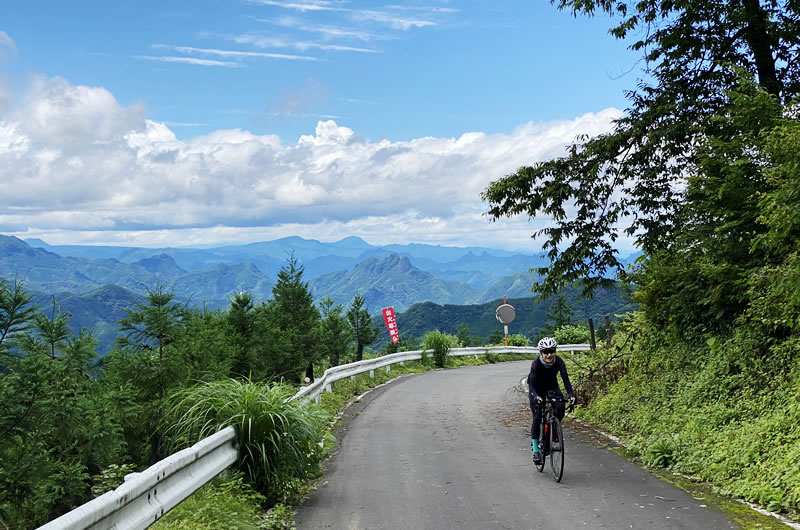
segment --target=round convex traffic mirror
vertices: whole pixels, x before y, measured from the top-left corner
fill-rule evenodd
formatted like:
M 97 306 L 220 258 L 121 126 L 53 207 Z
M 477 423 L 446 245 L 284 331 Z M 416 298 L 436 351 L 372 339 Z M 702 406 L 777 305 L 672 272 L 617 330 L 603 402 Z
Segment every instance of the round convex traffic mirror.
M 496 310 L 496 316 L 497 320 L 506 325 L 513 321 L 515 317 L 515 311 L 514 307 L 508 304 L 501 304 Z

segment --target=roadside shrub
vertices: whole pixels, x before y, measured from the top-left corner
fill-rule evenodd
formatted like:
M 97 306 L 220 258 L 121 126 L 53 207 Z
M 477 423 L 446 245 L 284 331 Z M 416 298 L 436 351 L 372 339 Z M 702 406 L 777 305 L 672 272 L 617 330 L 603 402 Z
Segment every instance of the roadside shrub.
M 425 350 L 429 349 L 433 351 L 433 355 L 435 366 L 441 368 L 445 366 L 447 360 L 447 356 L 450 350 L 458 343 L 456 337 L 441 332 L 437 330 L 426 334 L 424 338 L 424 344 Z
M 320 461 L 325 457 L 330 435 L 327 431 L 329 415 L 315 403 L 304 400 L 290 400 L 296 391 L 292 386 L 281 384 L 260 384 L 248 381 L 230 379 L 200 384 L 177 392 L 169 399 L 165 422 L 168 439 L 175 450 L 188 446 L 230 425 L 236 429 L 239 445 L 238 467 L 259 491 L 271 502 L 280 499 L 293 481 L 318 473 Z
M 255 530 L 265 528 L 262 505 L 265 500 L 264 496 L 255 491 L 245 480 L 241 472 L 235 472 L 230 476 L 220 475 L 177 506 L 151 527 L 156 530 L 206 530 L 227 529 Z
M 563 325 L 556 329 L 553 334 L 556 341 L 560 344 L 585 344 L 589 342 L 590 338 L 590 332 L 587 326 L 576 325 Z
M 525 335 L 521 334 L 513 334 L 508 337 L 508 345 L 513 346 L 526 347 L 531 345 L 531 341 Z

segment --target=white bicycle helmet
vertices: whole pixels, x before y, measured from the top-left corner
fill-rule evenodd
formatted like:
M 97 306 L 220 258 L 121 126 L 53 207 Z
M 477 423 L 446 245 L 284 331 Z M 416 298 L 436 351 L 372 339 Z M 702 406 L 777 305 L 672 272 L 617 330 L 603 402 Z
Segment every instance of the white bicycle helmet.
M 549 360 L 546 359 L 544 355 L 545 351 L 555 353 L 557 346 L 556 340 L 550 337 L 543 337 L 538 343 L 538 350 L 539 348 L 541 362 L 547 366 L 551 366 L 555 361 L 555 355 Z
M 550 337 L 543 337 L 538 343 L 538 348 L 540 352 L 546 349 L 553 349 L 557 347 L 557 343 L 555 339 Z

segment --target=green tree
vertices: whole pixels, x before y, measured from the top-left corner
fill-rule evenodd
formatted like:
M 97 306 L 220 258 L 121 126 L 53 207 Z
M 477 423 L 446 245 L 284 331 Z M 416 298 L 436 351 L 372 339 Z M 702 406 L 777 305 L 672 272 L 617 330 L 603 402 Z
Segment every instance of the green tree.
M 477 336 L 470 335 L 469 326 L 465 323 L 460 323 L 458 326 L 456 336 L 460 347 L 479 346 L 482 342 L 481 337 Z
M 555 329 L 552 335 L 560 345 L 573 344 L 584 344 L 589 343 L 590 337 L 590 332 L 587 327 L 579 325 L 570 325 L 561 326 Z
M 31 313 L 25 301 L 31 299 L 21 288 L 6 294 L 5 317 L 13 316 L 15 341 L 14 354 L 6 357 L 0 383 L 0 508 L 0 518 L 7 526 L 23 528 L 36 527 L 90 499 L 90 475 L 98 473 L 104 467 L 124 458 L 124 441 L 122 430 L 128 397 L 106 393 L 101 382 L 89 376 L 97 342 L 86 329 L 76 337 L 68 331 L 69 315 L 55 311 L 50 317 Z M 60 323 L 64 323 L 67 333 L 60 332 Z M 39 340 L 33 333 L 41 333 L 45 340 Z
M 131 385 L 134 401 L 139 405 L 138 412 L 126 425 L 126 436 L 133 443 L 132 452 L 136 457 L 141 457 L 139 444 L 145 439 L 149 441 L 147 463 L 152 464 L 165 457 L 165 442 L 163 430 L 158 427 L 159 420 L 163 414 L 163 401 L 173 389 L 180 387 L 189 377 L 190 369 L 175 343 L 181 339 L 186 330 L 188 311 L 184 305 L 174 301 L 174 293 L 159 284 L 155 289 L 147 288 L 146 303 L 136 305 L 135 309 L 125 309 L 126 316 L 119 321 L 121 332 L 125 334 L 118 342 L 119 349 L 103 359 L 109 380 L 119 383 L 124 382 Z
M 489 336 L 487 340 L 487 345 L 493 345 L 504 344 L 504 333 L 498 329 L 494 329 Z
M 514 346 L 527 347 L 531 345 L 531 341 L 525 335 L 521 334 L 513 334 L 508 337 L 508 346 Z
M 227 314 L 227 322 L 231 331 L 231 341 L 235 350 L 235 356 L 231 369 L 231 375 L 237 377 L 248 377 L 252 370 L 255 363 L 254 354 L 255 356 L 254 346 L 256 315 L 252 294 L 240 291 L 235 293 L 231 299 Z
M 469 326 L 464 323 L 460 323 L 458 326 L 456 335 L 458 342 L 459 346 L 465 347 L 469 345 Z
M 0 353 L 7 351 L 8 339 L 12 339 L 15 335 L 26 331 L 32 324 L 32 319 L 37 309 L 31 303 L 32 297 L 23 288 L 23 283 L 15 281 L 13 287 L 5 280 L 0 280 Z
M 353 340 L 356 346 L 355 362 L 362 360 L 364 347 L 375 341 L 378 335 L 378 328 L 373 326 L 370 315 L 365 305 L 365 298 L 360 295 L 356 295 L 346 315 L 352 331 Z
M 555 330 L 564 326 L 571 324 L 574 315 L 571 307 L 563 294 L 559 294 L 546 314 L 547 320 L 545 325 L 542 330 L 542 333 L 547 336 L 552 336 Z
M 331 297 L 327 297 L 320 302 L 322 318 L 321 333 L 321 341 L 320 345 L 325 355 L 329 360 L 330 366 L 337 366 L 345 356 L 349 349 L 352 341 L 352 337 L 349 323 L 342 313 L 344 308 L 340 305 L 335 305 Z
M 183 318 L 185 310 L 185 306 L 174 301 L 174 293 L 159 285 L 154 289 L 147 288 L 147 302 L 143 304 L 138 304 L 136 310 L 125 310 L 127 316 L 120 320 L 120 329 L 125 335 L 121 342 L 123 346 L 139 350 L 157 350 L 159 362 L 163 361 L 164 349 L 176 339 L 183 329 Z
M 218 310 L 199 309 L 186 309 L 182 321 L 184 329 L 173 344 L 173 352 L 179 364 L 177 372 L 180 385 L 191 384 L 199 380 L 207 381 L 227 378 L 233 371 L 233 365 L 237 360 L 241 360 L 239 346 L 231 337 L 230 330 L 227 326 L 229 315 Z
M 800 92 L 800 6 L 793 0 L 766 2 L 743 0 L 737 2 L 648 0 L 638 2 L 590 0 L 558 0 L 558 8 L 590 16 L 599 11 L 621 18 L 610 33 L 620 39 L 638 35 L 631 47 L 643 53 L 647 76 L 628 94 L 631 104 L 612 132 L 592 138 L 581 137 L 563 157 L 528 166 L 494 182 L 483 193 L 493 219 L 511 215 L 549 216 L 555 223 L 536 232 L 533 237 L 542 237 L 551 265 L 538 270 L 545 277 L 534 287 L 541 296 L 553 295 L 563 286 L 580 279 L 588 296 L 599 286 L 610 286 L 614 283 L 609 273 L 623 271 L 614 243 L 623 232 L 635 237 L 640 247 L 650 255 L 671 247 L 676 233 L 686 229 L 687 216 L 682 213 L 693 208 L 692 199 L 680 184 L 687 175 L 702 179 L 707 175 L 698 170 L 701 140 L 719 131 L 715 117 L 730 103 L 729 90 L 737 85 L 740 70 L 757 77 L 759 85 L 774 98 L 787 103 Z M 707 182 L 712 193 L 715 182 Z
M 280 269 L 276 283 L 272 290 L 273 298 L 265 305 L 257 308 L 256 325 L 259 330 L 259 340 L 262 358 L 260 361 L 267 377 L 281 377 L 292 383 L 299 383 L 302 372 L 320 357 L 319 336 L 320 313 L 315 305 L 307 282 L 303 281 L 303 270 L 294 255 L 290 255 L 285 266 Z
M 71 337 L 72 333 L 69 327 L 70 313 L 62 313 L 60 305 L 58 307 L 54 296 L 50 318 L 39 312 L 34 315 L 34 329 L 39 332 L 49 348 L 50 355 L 52 359 L 56 359 L 56 349 Z

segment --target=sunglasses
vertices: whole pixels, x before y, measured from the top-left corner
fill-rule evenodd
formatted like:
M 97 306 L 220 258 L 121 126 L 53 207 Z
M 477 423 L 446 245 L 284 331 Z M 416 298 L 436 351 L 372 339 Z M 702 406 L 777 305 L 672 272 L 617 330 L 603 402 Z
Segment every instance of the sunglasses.
M 556 349 L 544 349 L 540 352 L 544 355 L 553 355 L 556 353 Z

